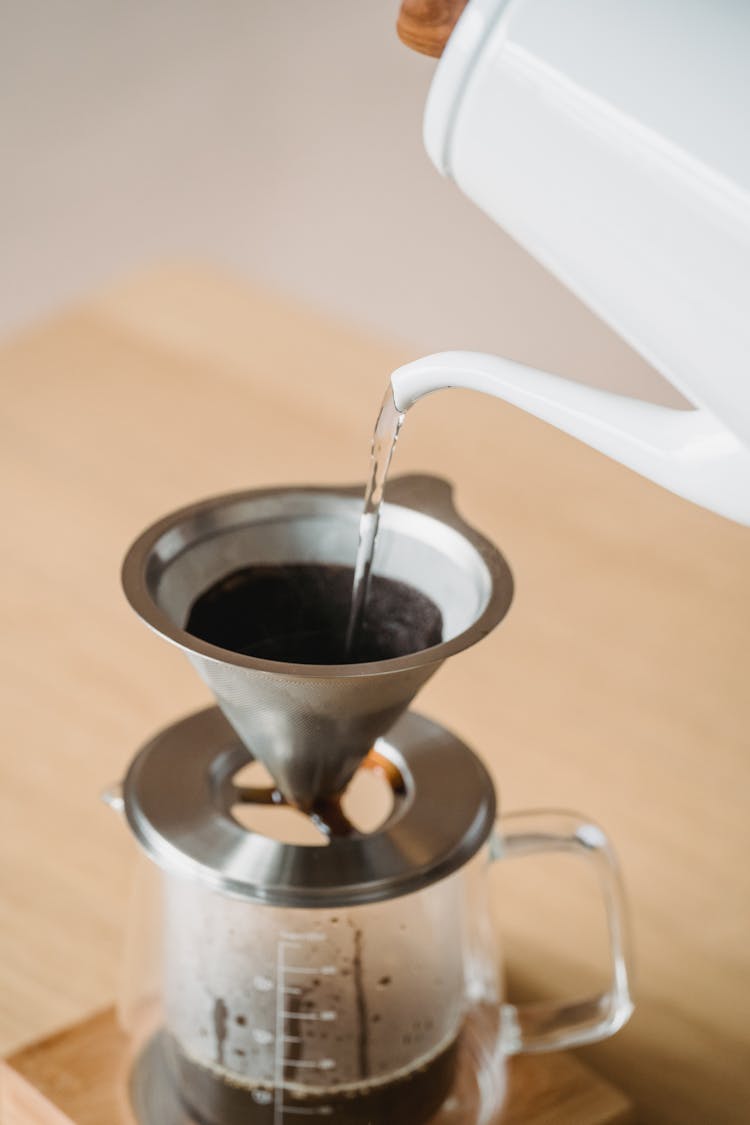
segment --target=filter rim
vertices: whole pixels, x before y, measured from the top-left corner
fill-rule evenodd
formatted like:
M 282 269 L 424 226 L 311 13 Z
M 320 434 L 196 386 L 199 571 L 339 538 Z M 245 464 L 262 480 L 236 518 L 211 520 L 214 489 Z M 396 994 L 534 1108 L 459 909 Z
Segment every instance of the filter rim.
M 165 515 L 145 529 L 131 545 L 122 564 L 121 579 L 125 596 L 132 609 L 152 630 L 187 653 L 221 664 L 302 680 L 354 679 L 396 673 L 442 663 L 446 658 L 469 647 L 488 634 L 503 619 L 512 602 L 514 585 L 510 566 L 494 544 L 463 520 L 454 507 L 451 484 L 442 478 L 421 474 L 396 477 L 389 482 L 383 509 L 384 520 L 395 508 L 405 508 L 433 519 L 459 533 L 475 551 L 488 571 L 490 590 L 488 601 L 479 616 L 465 629 L 441 643 L 410 654 L 375 662 L 335 664 L 302 664 L 269 660 L 227 650 L 198 638 L 176 624 L 156 600 L 152 591 L 156 567 L 165 567 L 196 542 L 179 543 L 179 528 L 189 526 L 197 529 L 210 523 L 223 510 L 239 504 L 279 498 L 289 504 L 296 500 L 362 498 L 365 485 L 339 486 L 282 486 L 225 493 L 195 502 Z M 172 553 L 165 559 L 158 553 L 169 548 Z M 169 547 L 170 534 L 176 541 Z

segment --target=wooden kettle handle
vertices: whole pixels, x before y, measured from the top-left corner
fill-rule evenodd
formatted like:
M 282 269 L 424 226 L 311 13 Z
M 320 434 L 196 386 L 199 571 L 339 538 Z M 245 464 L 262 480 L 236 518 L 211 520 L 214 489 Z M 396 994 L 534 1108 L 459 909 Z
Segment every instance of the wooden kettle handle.
M 440 58 L 451 32 L 469 0 L 403 0 L 397 23 L 397 31 L 400 39 L 409 47 L 421 53 Z

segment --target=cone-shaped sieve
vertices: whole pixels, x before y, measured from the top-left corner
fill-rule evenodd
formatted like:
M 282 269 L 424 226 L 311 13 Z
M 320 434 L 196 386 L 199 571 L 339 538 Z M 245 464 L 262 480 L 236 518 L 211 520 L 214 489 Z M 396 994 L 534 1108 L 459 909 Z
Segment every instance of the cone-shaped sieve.
M 166 516 L 146 530 L 131 547 L 123 566 L 123 588 L 132 607 L 151 628 L 184 650 L 243 742 L 267 768 L 286 798 L 306 809 L 319 797 L 340 793 L 375 740 L 390 728 L 417 692 L 447 657 L 468 647 L 488 633 L 506 615 L 514 588 L 509 568 L 499 551 L 457 515 L 448 483 L 432 476 L 395 477 L 388 487 L 388 502 L 383 505 L 374 572 L 412 585 L 436 602 L 443 616 L 443 642 L 406 656 L 371 663 L 330 665 L 290 664 L 252 657 L 219 648 L 184 631 L 194 599 L 231 571 L 254 565 L 305 563 L 352 565 L 356 552 L 363 488 L 276 488 L 231 494 L 203 501 Z

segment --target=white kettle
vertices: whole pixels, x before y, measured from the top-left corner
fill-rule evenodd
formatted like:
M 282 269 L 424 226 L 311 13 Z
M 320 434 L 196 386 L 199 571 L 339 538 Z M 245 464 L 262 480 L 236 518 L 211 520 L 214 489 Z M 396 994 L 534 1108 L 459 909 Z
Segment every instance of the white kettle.
M 459 351 L 434 355 L 399 368 L 391 378 L 397 408 L 403 411 L 424 394 L 448 386 L 473 388 L 502 398 L 555 425 L 682 496 L 739 522 L 750 524 L 750 68 L 750 5 L 741 0 L 470 0 L 447 42 L 429 93 L 424 126 L 426 147 L 435 165 L 694 403 L 696 410 L 674 410 L 592 388 L 494 356 Z

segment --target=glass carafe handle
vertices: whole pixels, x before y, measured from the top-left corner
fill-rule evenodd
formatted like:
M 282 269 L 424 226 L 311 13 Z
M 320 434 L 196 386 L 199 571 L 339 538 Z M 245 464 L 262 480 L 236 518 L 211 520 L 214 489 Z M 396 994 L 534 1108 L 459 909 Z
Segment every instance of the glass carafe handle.
M 565 853 L 585 857 L 596 869 L 604 900 L 608 926 L 612 967 L 611 985 L 607 991 L 587 998 L 553 1003 L 542 1002 L 519 1005 L 503 1004 L 503 1047 L 506 1054 L 559 1050 L 597 1041 L 612 1035 L 628 1020 L 633 1008 L 630 992 L 630 951 L 625 905 L 618 865 L 612 846 L 602 829 L 587 819 L 569 812 L 525 811 L 504 816 L 498 823 L 491 844 L 491 859 L 496 860 L 546 853 Z

